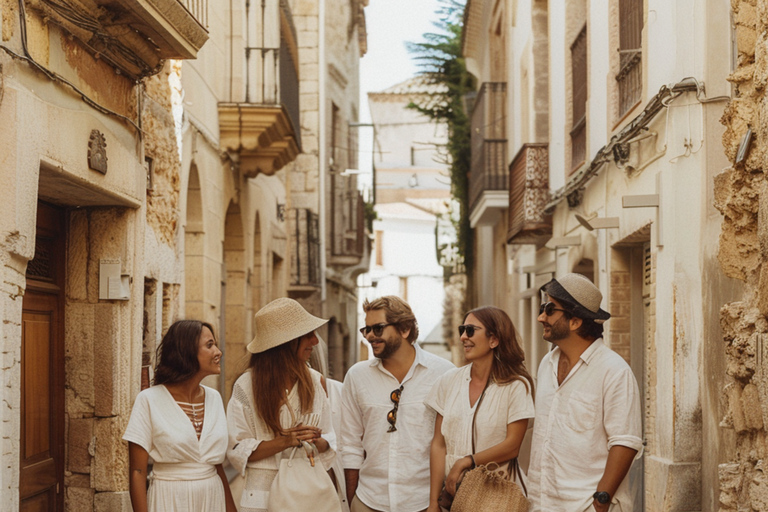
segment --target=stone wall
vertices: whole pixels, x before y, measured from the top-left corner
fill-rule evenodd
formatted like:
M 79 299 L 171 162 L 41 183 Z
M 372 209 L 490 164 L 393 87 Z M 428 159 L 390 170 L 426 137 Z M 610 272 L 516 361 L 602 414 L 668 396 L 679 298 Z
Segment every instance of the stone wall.
M 719 254 L 721 268 L 727 276 L 742 280 L 745 284 L 743 299 L 722 306 L 720 319 L 726 351 L 726 371 L 730 382 L 724 389 L 721 404 L 723 416 L 721 427 L 736 431 L 736 448 L 719 467 L 720 511 L 768 510 L 768 476 L 765 465 L 768 454 L 768 378 L 763 357 L 768 347 L 768 266 L 765 261 L 768 254 L 768 193 L 764 171 L 768 132 L 768 100 L 765 89 L 768 79 L 768 0 L 731 0 L 738 52 L 738 64 L 730 79 L 736 89 L 722 119 L 726 131 L 723 137 L 725 152 L 732 165 L 715 178 L 715 205 L 723 215 Z M 750 127 L 753 134 L 747 158 L 737 163 L 738 149 Z

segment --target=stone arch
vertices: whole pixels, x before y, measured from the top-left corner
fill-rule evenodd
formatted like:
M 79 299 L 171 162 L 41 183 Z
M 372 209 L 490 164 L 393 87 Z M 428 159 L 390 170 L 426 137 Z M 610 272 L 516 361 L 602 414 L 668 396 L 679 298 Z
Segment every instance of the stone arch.
M 204 281 L 203 277 L 205 260 L 204 253 L 205 244 L 204 237 L 204 212 L 199 174 L 196 164 L 191 164 L 187 192 L 184 242 L 185 284 L 185 314 L 187 318 L 204 318 Z
M 226 211 L 223 248 L 223 270 L 222 275 L 224 282 L 223 291 L 223 316 L 220 328 L 225 362 L 223 370 L 226 381 L 225 386 L 225 402 L 229 397 L 234 381 L 239 375 L 243 365 L 243 361 L 247 358 L 245 328 L 246 304 L 246 287 L 245 238 L 240 207 L 231 201 Z

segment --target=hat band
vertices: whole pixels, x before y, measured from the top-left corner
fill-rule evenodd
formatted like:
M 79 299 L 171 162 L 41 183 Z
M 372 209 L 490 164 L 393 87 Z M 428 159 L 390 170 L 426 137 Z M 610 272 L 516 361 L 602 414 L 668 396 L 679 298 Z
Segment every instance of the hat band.
M 573 314 L 577 317 L 604 321 L 610 318 L 610 314 L 601 310 L 598 305 L 598 311 L 593 311 L 582 304 L 569 293 L 555 278 L 540 288 L 551 297 L 569 302 L 574 306 Z

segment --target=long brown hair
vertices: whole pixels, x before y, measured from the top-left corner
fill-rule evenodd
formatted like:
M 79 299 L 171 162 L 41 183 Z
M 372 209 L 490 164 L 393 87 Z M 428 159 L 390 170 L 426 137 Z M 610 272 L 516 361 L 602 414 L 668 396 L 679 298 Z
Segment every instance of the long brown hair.
M 203 327 L 207 327 L 213 335 L 214 329 L 210 323 L 187 319 L 174 322 L 167 331 L 156 351 L 157 364 L 155 370 L 153 385 L 172 384 L 184 381 L 192 377 L 199 371 L 200 367 L 198 359 L 199 343 Z
M 298 384 L 298 390 L 302 414 L 310 413 L 314 397 L 314 387 L 309 369 L 306 364 L 299 360 L 297 352 L 300 338 L 298 338 L 263 352 L 251 354 L 250 367 L 254 401 L 258 414 L 275 435 L 281 434 L 284 430 L 280 424 L 280 408 L 287 403 L 287 397 L 289 389 L 295 380 Z
M 534 385 L 533 380 L 525 366 L 525 356 L 518 340 L 519 336 L 509 316 L 502 309 L 491 306 L 484 306 L 470 311 L 465 315 L 464 320 L 472 313 L 486 330 L 488 336 L 495 335 L 499 342 L 498 346 L 493 349 L 494 355 L 491 370 L 490 379 L 498 384 L 505 384 L 517 380 L 522 381 L 533 396 Z

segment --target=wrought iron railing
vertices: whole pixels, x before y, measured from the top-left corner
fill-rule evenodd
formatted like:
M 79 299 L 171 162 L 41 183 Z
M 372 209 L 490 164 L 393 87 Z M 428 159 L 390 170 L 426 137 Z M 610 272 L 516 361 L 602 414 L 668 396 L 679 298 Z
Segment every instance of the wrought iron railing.
M 299 97 L 299 83 L 295 27 L 288 2 L 284 0 L 270 0 L 270 2 L 252 3 L 250 8 L 255 11 L 251 14 L 261 28 L 254 46 L 246 47 L 247 75 L 246 102 L 251 104 L 274 105 L 282 105 L 288 113 L 297 141 L 300 146 Z
M 291 262 L 291 286 L 320 286 L 320 250 L 319 219 L 318 215 L 305 208 L 289 210 L 289 223 L 291 230 L 292 243 Z
M 331 182 L 332 187 L 331 204 L 332 213 L 331 234 L 331 248 L 333 256 L 344 256 L 361 257 L 364 249 L 365 226 L 364 209 L 364 201 L 361 193 L 354 187 L 355 183 L 350 177 L 333 175 Z
M 552 227 L 551 216 L 544 214 L 545 208 L 549 200 L 548 168 L 548 145 L 544 143 L 530 143 L 523 146 L 513 160 L 509 167 L 509 193 L 508 226 L 507 242 L 511 244 L 537 244 L 546 241 L 551 235 Z
M 471 167 L 469 181 L 469 203 L 470 211 L 474 208 L 484 191 L 508 191 L 508 172 L 506 166 L 506 130 L 505 126 L 506 98 L 506 83 L 500 82 L 491 82 L 482 85 L 475 101 L 471 121 Z

